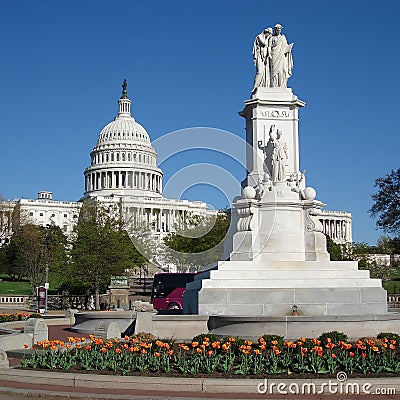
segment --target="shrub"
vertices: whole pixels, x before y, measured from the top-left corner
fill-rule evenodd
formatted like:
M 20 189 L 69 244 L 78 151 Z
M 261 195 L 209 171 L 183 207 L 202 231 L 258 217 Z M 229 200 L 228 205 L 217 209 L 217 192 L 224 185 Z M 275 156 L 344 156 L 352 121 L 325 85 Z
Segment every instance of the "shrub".
M 150 343 L 154 341 L 156 339 L 154 335 L 150 333 L 142 332 L 140 332 L 136 334 L 131 336 L 130 338 L 132 339 L 136 339 L 142 342 Z
M 348 338 L 348 336 L 344 333 L 336 331 L 330 331 L 332 332 L 327 332 L 320 335 L 318 339 L 321 341 L 321 345 L 324 346 L 328 343 L 327 339 L 329 338 L 334 344 L 339 344 L 340 341 L 345 342 L 347 342 Z
M 370 345 L 376 346 L 380 348 L 384 347 L 384 341 L 380 339 L 372 337 L 361 337 L 363 338 L 359 338 L 359 341 L 366 343 L 370 342 L 372 344 Z
M 210 342 L 213 342 L 220 341 L 220 340 L 219 336 L 213 334 L 209 334 L 203 333 L 204 334 L 195 335 L 197 336 L 193 337 L 192 342 L 197 342 L 202 343 L 206 337 L 208 338 Z
M 385 338 L 389 340 L 396 340 L 396 343 L 400 343 L 400 335 L 397 334 L 392 332 L 382 332 L 377 335 L 377 339 L 385 339 Z
M 246 345 L 246 340 L 242 338 L 238 337 L 234 337 L 232 342 L 231 338 L 225 338 L 224 342 L 225 341 L 226 342 L 230 341 L 232 344 L 232 348 L 236 351 L 240 349 L 242 345 L 243 346 Z
M 299 338 L 297 341 L 297 343 L 300 347 L 305 348 L 308 350 L 310 350 L 317 345 L 316 344 L 311 338 Z
M 274 345 L 278 347 L 279 347 L 283 346 L 284 342 L 284 337 L 279 335 L 274 335 L 266 334 L 261 337 L 265 340 L 266 344 L 266 348 L 270 348 L 275 344 L 272 344 L 272 341 L 276 341 L 278 343 Z

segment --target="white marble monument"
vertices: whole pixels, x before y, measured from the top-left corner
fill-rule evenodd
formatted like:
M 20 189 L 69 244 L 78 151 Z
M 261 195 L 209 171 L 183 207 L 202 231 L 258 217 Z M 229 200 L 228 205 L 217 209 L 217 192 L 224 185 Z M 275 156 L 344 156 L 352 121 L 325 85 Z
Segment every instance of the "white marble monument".
M 277 23 L 274 36 L 268 28 L 256 38 L 253 51 L 257 72 L 251 97 L 240 114 L 246 120 L 247 160 L 247 185 L 243 190 L 241 197 L 234 201 L 230 234 L 225 247 L 225 261 L 220 261 L 216 268 L 200 274 L 197 280 L 188 285 L 185 297 L 185 312 L 220 316 L 237 317 L 235 324 L 250 316 L 257 317 L 288 318 L 297 316 L 310 317 L 313 324 L 319 317 L 331 319 L 355 317 L 370 321 L 366 316 L 387 315 L 386 293 L 379 279 L 371 279 L 368 271 L 358 269 L 357 262 L 351 261 L 344 262 L 330 261 L 322 225 L 318 217 L 324 204 L 317 200 L 315 189 L 306 186 L 305 172 L 300 171 L 299 158 L 298 110 L 306 105 L 286 85 L 293 69 L 292 48 L 281 33 L 282 27 Z

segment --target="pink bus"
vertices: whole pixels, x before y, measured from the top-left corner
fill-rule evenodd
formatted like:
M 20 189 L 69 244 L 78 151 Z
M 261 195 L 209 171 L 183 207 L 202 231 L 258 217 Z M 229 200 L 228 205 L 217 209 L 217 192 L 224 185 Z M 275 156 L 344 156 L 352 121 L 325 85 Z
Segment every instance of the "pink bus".
M 151 302 L 156 310 L 182 310 L 182 296 L 185 291 L 187 283 L 195 281 L 194 280 L 196 273 L 162 273 L 154 275 L 154 279 L 151 298 Z

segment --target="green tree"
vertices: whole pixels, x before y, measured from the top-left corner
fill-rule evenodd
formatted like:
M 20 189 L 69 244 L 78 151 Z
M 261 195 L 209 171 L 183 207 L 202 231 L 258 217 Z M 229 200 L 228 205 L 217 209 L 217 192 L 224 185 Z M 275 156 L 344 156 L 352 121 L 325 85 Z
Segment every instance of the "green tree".
M 6 273 L 13 279 L 19 280 L 26 276 L 29 279 L 32 292 L 34 294 L 37 286 L 44 283 L 45 271 L 47 266 L 54 277 L 56 274 L 63 275 L 67 261 L 66 254 L 66 239 L 59 228 L 54 226 L 43 227 L 31 224 L 25 225 L 17 226 L 11 239 L 9 244 L 5 246 L 2 252 L 2 257 Z
M 372 195 L 373 205 L 369 211 L 372 217 L 376 219 L 376 224 L 378 228 L 382 228 L 386 232 L 400 237 L 400 168 L 396 171 L 392 170 L 390 173 L 383 177 L 376 179 L 374 185 L 377 189 L 376 193 Z
M 377 253 L 377 249 L 376 246 L 372 246 L 365 242 L 353 242 L 352 246 L 351 247 L 351 252 L 353 256 L 353 257 L 360 256 L 368 254 L 373 254 Z
M 358 261 L 358 268 L 362 270 L 369 270 L 371 278 L 381 279 L 384 281 L 390 280 L 394 270 L 384 262 L 374 257 L 374 253 L 375 254 L 380 252 L 376 246 L 372 246 L 364 242 L 359 243 L 355 242 L 350 246 L 348 247 L 346 255 L 347 259 Z
M 382 254 L 390 254 L 388 255 L 400 254 L 400 237 L 396 237 L 392 238 L 388 236 L 383 235 L 378 239 L 377 244 L 377 251 Z
M 183 271 L 196 271 L 221 259 L 223 255 L 224 240 L 226 236 L 230 223 L 226 212 L 221 211 L 214 217 L 208 217 L 192 216 L 184 223 L 184 227 L 176 231 L 178 232 L 169 234 L 164 240 L 166 246 L 165 253 L 166 259 L 176 265 L 178 270 Z
M 95 295 L 95 306 L 98 311 L 100 307 L 99 295 L 109 284 L 112 275 L 123 275 L 126 269 L 130 269 L 136 265 L 144 265 L 147 261 L 135 248 L 127 232 L 124 227 L 119 206 L 112 206 L 108 207 L 92 201 L 88 201 L 83 204 L 75 231 L 75 237 L 72 242 L 71 255 L 70 280 L 73 285 L 86 288 L 93 291 Z
M 335 261 L 340 261 L 344 260 L 344 254 L 343 256 L 342 246 L 339 244 L 335 243 L 329 235 L 324 235 L 326 236 L 327 250 L 330 255 L 330 260 Z
M 59 287 L 65 279 L 67 275 L 69 259 L 68 258 L 68 250 L 69 244 L 67 238 L 63 233 L 60 227 L 53 225 L 48 225 L 46 228 L 45 244 L 48 254 L 47 265 L 49 268 L 49 275 L 50 289 Z
M 375 246 L 372 246 L 364 242 L 359 243 L 355 242 L 351 244 L 343 245 L 336 244 L 331 238 L 327 236 L 327 249 L 330 254 L 331 261 L 348 261 L 352 260 L 358 262 L 358 268 L 364 270 L 370 270 L 370 277 L 381 279 L 384 281 L 390 280 L 394 271 L 391 267 L 386 265 L 383 261 L 374 258 L 374 254 L 378 252 L 379 254 L 379 248 Z

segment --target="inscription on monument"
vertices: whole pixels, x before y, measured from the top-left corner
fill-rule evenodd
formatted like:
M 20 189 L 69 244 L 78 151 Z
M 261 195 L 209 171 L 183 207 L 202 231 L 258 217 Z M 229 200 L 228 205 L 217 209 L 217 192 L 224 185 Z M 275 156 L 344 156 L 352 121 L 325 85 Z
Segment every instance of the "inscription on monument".
M 259 114 L 261 117 L 274 118 L 289 118 L 290 116 L 290 111 L 280 110 L 261 110 L 260 109 Z

